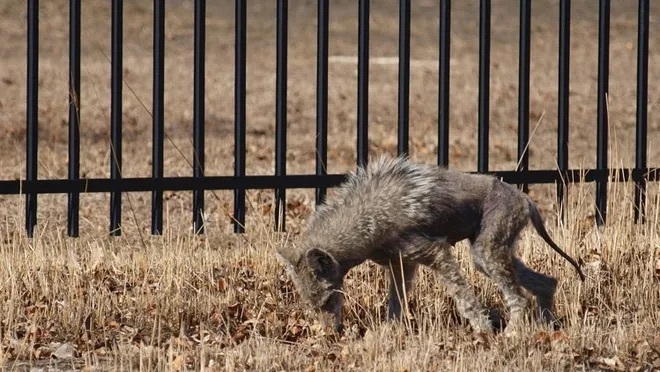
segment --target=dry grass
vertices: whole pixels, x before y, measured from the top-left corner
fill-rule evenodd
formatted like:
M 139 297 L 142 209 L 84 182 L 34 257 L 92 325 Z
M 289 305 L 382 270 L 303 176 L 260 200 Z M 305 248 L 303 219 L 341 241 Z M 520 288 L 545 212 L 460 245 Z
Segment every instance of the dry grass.
M 588 214 L 592 204 L 585 187 L 572 188 L 566 224 L 549 226 L 560 245 L 583 261 L 589 279 L 581 284 L 570 267 L 534 234 L 527 231 L 520 242 L 520 255 L 535 268 L 561 278 L 556 311 L 565 318 L 566 327 L 556 332 L 531 324 L 526 333 L 511 338 L 474 336 L 466 323 L 457 317 L 451 302 L 431 271 L 423 270 L 410 303 L 411 316 L 402 324 L 391 324 L 384 320 L 386 287 L 384 272 L 369 264 L 357 268 L 347 276 L 346 333 L 339 339 L 324 332 L 313 313 L 304 306 L 273 253 L 277 244 L 292 244 L 296 234 L 274 234 L 267 207 L 255 205 L 250 216 L 252 232 L 243 236 L 211 230 L 205 237 L 194 236 L 184 229 L 170 227 L 161 237 L 147 237 L 143 243 L 135 234 L 114 239 L 99 233 L 71 240 L 49 227 L 30 240 L 21 233 L 20 218 L 6 223 L 0 254 L 0 292 L 3 296 L 0 359 L 8 369 L 28 365 L 58 364 L 59 368 L 76 367 L 161 370 L 208 367 L 219 370 L 322 370 L 326 369 L 379 370 L 541 370 L 592 369 L 633 370 L 660 368 L 660 227 L 658 199 L 650 206 L 647 225 L 631 224 L 629 201 L 612 203 L 611 219 L 606 227 L 596 228 Z M 456 249 L 472 281 L 478 285 L 480 298 L 501 310 L 500 296 L 493 286 L 473 271 L 464 245 Z M 312 206 L 302 200 L 290 209 L 306 218 Z M 64 343 L 73 346 L 73 359 L 55 351 Z M 625 200 L 623 188 L 613 187 L 613 200 Z M 6 206 L 21 217 L 22 202 Z M 169 226 L 185 217 L 173 213 L 168 216 Z
M 383 370 L 636 370 L 660 368 L 660 211 L 657 184 L 651 184 L 646 225 L 632 224 L 632 184 L 612 184 L 608 225 L 600 228 L 593 225 L 593 184 L 571 187 L 566 222 L 557 224 L 553 187 L 533 186 L 530 193 L 540 202 L 551 231 L 563 248 L 584 262 L 590 279 L 580 284 L 571 269 L 533 234 L 524 233 L 519 252 L 532 267 L 561 278 L 556 311 L 566 318 L 566 327 L 557 332 L 531 325 L 528 333 L 514 337 L 474 337 L 430 272 L 422 272 L 410 304 L 411 318 L 398 326 L 384 322 L 386 284 L 383 273 L 372 265 L 357 268 L 347 277 L 346 334 L 340 339 L 324 333 L 313 314 L 302 304 L 273 254 L 275 245 L 292 244 L 313 208 L 309 191 L 293 190 L 288 193 L 287 233 L 272 233 L 272 192 L 251 191 L 246 235 L 230 233 L 231 193 L 207 193 L 206 236 L 191 235 L 190 192 L 167 192 L 164 236 L 148 236 L 150 194 L 134 193 L 124 195 L 122 238 L 108 237 L 107 195 L 81 195 L 81 238 L 66 238 L 66 195 L 40 195 L 36 238 L 24 237 L 22 197 L 1 195 L 0 290 L 0 362 L 6 370 L 36 367 L 115 369 L 322 370 L 326 369 Z M 66 176 L 67 114 L 67 0 L 41 1 L 40 124 L 39 178 L 58 178 Z M 109 171 L 109 7 L 107 2 L 84 1 L 81 133 L 83 177 L 106 177 Z M 151 2 L 133 1 L 125 3 L 124 81 L 134 90 L 124 89 L 124 175 L 141 177 L 150 172 L 151 117 L 139 101 L 151 107 Z M 192 11 L 190 2 L 172 0 L 167 7 L 166 112 L 165 175 L 190 175 L 192 130 Z M 315 80 L 315 2 L 290 2 L 288 172 L 309 174 L 314 170 Z M 274 94 L 274 3 L 250 2 L 248 40 L 248 174 L 269 174 L 273 172 Z M 209 2 L 207 73 L 207 175 L 232 174 L 233 92 L 233 2 Z M 355 165 L 355 65 L 340 61 L 356 54 L 357 10 L 353 0 L 332 0 L 331 19 L 329 115 L 329 172 L 344 172 Z M 5 133 L 0 143 L 2 179 L 24 178 L 25 110 L 24 1 L 10 0 L 0 3 L 0 28 L 5 39 L 0 48 L 0 122 Z M 477 2 L 453 2 L 450 166 L 466 170 L 476 169 Z M 517 42 L 517 0 L 501 0 L 493 3 L 491 168 L 512 169 L 516 164 Z M 420 0 L 413 3 L 411 94 L 411 156 L 417 161 L 434 162 L 436 153 L 437 85 L 437 2 Z M 591 167 L 595 164 L 596 2 L 573 2 L 570 167 Z M 533 6 L 531 122 L 543 119 L 530 143 L 532 168 L 554 168 L 556 155 L 556 0 L 537 0 Z M 611 165 L 628 167 L 633 164 L 636 23 L 635 2 L 617 2 L 613 4 L 610 110 Z M 372 1 L 371 54 L 382 62 L 370 65 L 370 154 L 396 151 L 396 64 L 387 63 L 397 52 L 396 1 Z M 660 87 L 651 83 L 649 98 L 649 165 L 660 156 L 655 108 L 660 104 Z M 498 292 L 471 269 L 463 244 L 456 250 L 484 302 L 501 308 Z M 649 67 L 651 82 L 660 75 L 660 54 L 652 53 Z M 651 24 L 651 51 L 660 46 L 657 22 Z

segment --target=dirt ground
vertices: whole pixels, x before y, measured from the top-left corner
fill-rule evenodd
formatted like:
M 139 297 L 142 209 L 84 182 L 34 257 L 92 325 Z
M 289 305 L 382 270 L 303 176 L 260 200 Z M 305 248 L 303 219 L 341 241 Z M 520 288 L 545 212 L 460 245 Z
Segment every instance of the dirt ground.
M 40 178 L 63 176 L 65 167 L 59 159 L 66 142 L 68 52 L 67 1 L 49 1 L 41 4 L 40 67 Z M 107 151 L 109 104 L 109 5 L 97 0 L 83 4 L 82 106 L 81 129 L 84 173 L 90 176 L 106 176 Z M 124 113 L 126 176 L 142 175 L 148 161 L 151 121 L 147 110 L 151 108 L 151 71 L 152 19 L 150 2 L 141 1 L 125 3 L 124 80 L 132 89 L 125 89 Z M 315 116 L 316 2 L 292 1 L 290 5 L 289 46 L 289 152 L 291 173 L 312 171 Z M 233 1 L 209 2 L 207 13 L 207 144 L 208 174 L 227 174 L 232 166 L 226 157 L 233 144 L 226 138 L 233 133 L 233 69 L 234 17 Z M 251 173 L 270 173 L 272 165 L 274 119 L 275 5 L 250 2 L 248 12 L 248 140 L 252 147 L 247 159 Z M 328 168 L 334 173 L 353 166 L 356 111 L 356 66 L 352 63 L 332 62 L 356 55 L 357 10 L 352 1 L 336 1 L 331 4 L 330 29 L 329 128 L 331 133 Z M 517 1 L 495 1 L 492 7 L 491 156 L 494 169 L 509 169 L 515 164 L 517 115 L 517 84 L 518 32 Z M 477 2 L 457 2 L 452 8 L 451 77 L 451 164 L 464 169 L 475 169 L 478 25 Z M 531 125 L 544 116 L 530 145 L 532 168 L 554 167 L 557 94 L 557 1 L 538 1 L 533 4 L 532 39 Z M 574 2 L 571 53 L 571 167 L 595 165 L 595 110 L 597 34 L 597 8 L 595 2 Z M 413 3 L 411 90 L 411 156 L 427 160 L 436 149 L 438 11 L 434 1 L 418 1 Z M 396 131 L 398 21 L 396 1 L 373 1 L 371 16 L 371 56 L 377 60 L 370 65 L 370 127 L 372 154 L 393 149 Z M 612 5 L 610 111 L 613 164 L 632 165 L 635 116 L 636 6 L 633 2 L 616 2 Z M 192 105 L 192 1 L 167 1 L 166 30 L 166 127 L 169 138 L 189 157 L 190 149 Z M 22 1 L 3 2 L 1 27 L 6 40 L 0 50 L 3 61 L 2 121 L 10 134 L 2 143 L 3 151 L 22 150 L 24 138 L 25 62 L 25 7 Z M 649 120 L 650 164 L 656 157 L 655 149 L 657 122 L 654 115 L 659 98 L 653 80 L 658 76 L 657 21 L 651 18 Z M 184 158 L 168 143 L 166 173 L 189 174 Z M 22 156 L 2 158 L 3 178 L 20 177 Z
M 51 0 L 40 3 L 39 118 L 39 179 L 66 178 L 68 127 L 68 1 Z M 107 177 L 109 173 L 110 62 L 110 2 L 97 0 L 82 2 L 81 171 L 82 177 Z M 140 177 L 151 173 L 152 2 L 143 0 L 124 2 L 123 176 Z M 234 87 L 234 2 L 210 1 L 207 6 L 206 108 L 206 175 L 233 175 Z M 248 3 L 247 80 L 247 174 L 272 174 L 274 170 L 275 88 L 275 1 L 254 1 Z M 165 117 L 165 176 L 192 175 L 193 1 L 171 0 L 166 3 Z M 289 2 L 288 119 L 287 173 L 293 174 L 313 173 L 315 168 L 316 1 L 299 0 Z M 330 5 L 329 129 L 328 172 L 339 173 L 354 169 L 356 160 L 357 72 L 354 61 L 357 51 L 357 1 L 333 0 Z M 6 133 L 0 139 L 0 179 L 25 178 L 26 6 L 23 0 L 7 0 L 0 2 L 0 125 Z M 453 1 L 452 10 L 450 128 L 450 167 L 474 172 L 477 162 L 478 1 Z M 513 170 L 517 162 L 518 42 L 518 1 L 496 0 L 492 4 L 490 169 Z M 558 0 L 536 0 L 532 7 L 530 122 L 530 169 L 556 168 Z M 573 1 L 571 32 L 571 60 L 569 165 L 573 168 L 594 168 L 596 160 L 596 118 L 598 7 L 597 1 Z M 438 6 L 436 0 L 412 1 L 410 115 L 410 156 L 415 160 L 434 163 L 437 154 Z M 397 151 L 398 1 L 373 0 L 370 21 L 369 142 L 370 156 Z M 610 164 L 613 168 L 634 166 L 636 91 L 637 6 L 635 1 L 616 1 L 612 2 L 609 112 L 610 118 Z M 106 244 L 108 195 L 81 195 L 81 234 L 114 249 L 129 241 L 136 244 L 148 233 L 150 194 L 135 193 L 125 196 L 123 229 L 128 241 Z M 654 82 L 660 77 L 660 18 L 653 3 L 651 7 L 648 121 L 648 166 L 660 165 L 660 121 L 655 110 L 660 106 L 660 88 Z M 49 237 L 43 244 L 83 247 L 88 243 L 65 243 L 66 195 L 39 196 L 38 232 Z M 214 242 L 225 244 L 216 234 L 230 232 L 231 192 L 209 192 L 207 198 L 207 227 Z M 166 198 L 166 223 L 174 232 L 169 241 L 189 232 L 191 193 L 167 193 Z M 0 196 L 4 234 L 24 245 L 22 196 Z M 310 192 L 295 190 L 289 193 L 289 227 L 296 233 L 311 210 Z M 556 214 L 553 186 L 533 186 L 532 193 L 547 213 Z M 271 191 L 249 193 L 251 211 L 270 211 Z M 248 240 L 264 231 L 264 222 L 256 218 L 248 221 Z M 580 210 L 581 218 L 592 213 L 591 204 Z M 632 201 L 632 193 L 623 193 L 622 200 Z

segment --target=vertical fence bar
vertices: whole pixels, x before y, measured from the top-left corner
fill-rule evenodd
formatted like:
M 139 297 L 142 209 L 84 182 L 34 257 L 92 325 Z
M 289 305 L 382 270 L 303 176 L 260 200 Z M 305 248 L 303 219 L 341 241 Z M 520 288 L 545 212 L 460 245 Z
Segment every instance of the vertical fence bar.
M 478 106 L 478 173 L 488 172 L 489 124 L 489 107 L 490 75 L 490 32 L 491 4 L 490 0 L 481 0 L 480 5 L 479 59 L 479 83 Z
M 637 172 L 646 172 L 647 162 L 647 116 L 648 94 L 649 22 L 649 0 L 639 0 L 638 13 L 638 44 L 637 67 L 637 91 L 636 114 L 636 166 Z M 646 187 L 646 176 L 644 173 L 641 178 L 635 180 L 635 201 L 634 216 L 635 222 L 645 223 Z
M 287 122 L 287 64 L 288 16 L 288 0 L 278 0 L 277 5 L 276 68 L 276 116 L 275 171 L 275 176 L 282 176 L 286 175 Z M 284 231 L 285 227 L 286 189 L 282 187 L 275 190 L 275 227 L 276 231 Z
M 598 86 L 597 109 L 597 169 L 608 169 L 608 124 L 609 122 L 607 101 L 608 97 L 609 73 L 609 52 L 610 30 L 610 0 L 600 0 L 599 7 L 598 67 Z M 597 182 L 596 189 L 596 221 L 599 226 L 606 222 L 607 210 L 607 180 L 602 180 Z
M 122 76 L 123 64 L 123 49 L 122 45 L 123 37 L 123 0 L 113 0 L 112 5 L 111 52 L 111 138 L 110 177 L 114 180 L 122 178 L 121 170 L 122 164 L 122 88 L 123 80 Z M 110 192 L 110 235 L 115 236 L 121 235 L 121 192 L 117 191 Z
M 163 161 L 164 123 L 164 81 L 165 21 L 165 0 L 154 0 L 154 24 L 153 55 L 153 107 L 152 111 L 153 119 L 153 134 L 152 177 L 156 179 L 163 177 L 164 170 Z M 162 233 L 163 219 L 163 192 L 155 189 L 152 193 L 152 215 L 151 234 L 158 235 Z
M 316 92 L 316 175 L 323 175 L 327 174 L 327 143 L 328 89 L 328 61 L 329 29 L 329 0 L 318 0 L 317 23 L 317 59 Z M 326 188 L 317 188 L 315 198 L 316 205 L 322 204 L 326 195 Z
M 246 148 L 246 35 L 247 31 L 246 8 L 247 7 L 246 0 L 236 0 L 235 3 L 235 136 L 235 145 L 234 149 L 235 165 L 235 176 L 240 177 L 245 176 L 246 163 L 246 156 L 245 152 Z M 245 189 L 234 189 L 234 232 L 239 233 L 243 233 L 245 228 Z
M 357 94 L 358 98 L 357 115 L 357 162 L 358 166 L 366 166 L 368 159 L 368 96 L 369 52 L 369 24 L 370 0 L 359 0 L 358 49 L 358 85 Z
M 398 104 L 398 154 L 408 154 L 409 150 L 409 97 L 410 75 L 410 28 L 411 6 L 410 0 L 400 0 L 399 19 L 399 71 Z
M 570 73 L 570 28 L 571 6 L 571 0 L 561 0 L 559 14 L 560 18 L 559 23 L 558 83 L 558 128 L 557 147 L 558 151 L 557 160 L 559 170 L 564 178 L 569 167 L 568 166 L 569 150 L 568 146 L 569 120 L 569 95 Z M 557 181 L 557 196 L 560 207 L 560 218 L 564 217 L 565 196 L 564 196 L 568 183 L 565 179 Z
M 449 114 L 450 108 L 449 104 L 450 84 L 450 44 L 451 0 L 440 0 L 439 11 L 439 73 L 438 114 L 438 164 L 442 166 L 447 167 L 449 163 Z
M 69 29 L 69 121 L 68 177 L 69 181 L 79 179 L 80 149 L 79 121 L 80 119 L 80 46 L 81 4 L 80 0 L 70 0 Z M 68 236 L 75 237 L 79 235 L 79 192 L 69 192 L 68 197 L 67 230 Z
M 193 173 L 193 177 L 201 179 L 204 175 L 205 167 L 205 46 L 206 0 L 195 0 L 194 5 L 194 55 L 193 120 L 193 162 L 194 166 Z M 204 189 L 193 190 L 193 228 L 196 234 L 204 233 Z
M 39 8 L 39 0 L 28 0 L 27 5 L 27 85 L 26 104 L 27 108 L 26 115 L 26 181 L 36 181 L 38 176 L 37 170 L 38 160 L 38 62 L 39 16 L 38 12 Z M 36 223 L 37 201 L 37 193 L 26 193 L 26 232 L 28 237 L 32 237 Z
M 531 11 L 531 1 L 527 0 L 520 0 L 520 25 L 519 48 L 519 92 L 518 115 L 518 171 L 525 171 L 529 170 L 529 152 L 528 148 L 529 136 L 530 85 L 530 67 Z M 528 192 L 528 183 L 519 185 L 524 192 Z

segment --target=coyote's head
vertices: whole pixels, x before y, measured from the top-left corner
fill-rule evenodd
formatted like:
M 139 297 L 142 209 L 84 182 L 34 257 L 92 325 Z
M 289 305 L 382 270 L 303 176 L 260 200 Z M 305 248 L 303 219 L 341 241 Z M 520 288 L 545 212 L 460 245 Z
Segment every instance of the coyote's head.
M 302 297 L 312 305 L 315 309 L 320 310 L 323 316 L 323 322 L 327 325 L 332 325 L 337 332 L 342 330 L 342 312 L 343 296 L 341 292 L 342 274 L 340 266 L 336 259 L 328 252 L 319 248 L 311 248 L 303 250 L 298 255 L 284 247 L 277 250 L 285 265 L 288 273 Z

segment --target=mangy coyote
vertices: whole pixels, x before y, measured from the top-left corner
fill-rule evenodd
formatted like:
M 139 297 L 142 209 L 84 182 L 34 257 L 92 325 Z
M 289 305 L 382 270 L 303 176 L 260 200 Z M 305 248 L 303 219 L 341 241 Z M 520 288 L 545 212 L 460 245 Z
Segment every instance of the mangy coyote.
M 350 269 L 368 259 L 386 267 L 390 274 L 389 316 L 395 318 L 401 314 L 400 298 L 409 291 L 418 265 L 425 265 L 435 270 L 454 299 L 460 314 L 468 320 L 475 331 L 490 331 L 493 325 L 486 308 L 480 303 L 463 275 L 450 247 L 465 238 L 471 242 L 471 254 L 476 268 L 494 281 L 502 292 L 510 313 L 510 326 L 520 321 L 528 304 L 520 285 L 536 297 L 539 314 L 548 322 L 555 320 L 551 312 L 557 280 L 528 268 L 514 256 L 514 242 L 530 218 L 539 235 L 556 251 L 573 265 L 583 281 L 584 276 L 577 263 L 553 242 L 545 229 L 537 208 L 527 195 L 491 176 L 463 173 L 429 165 L 415 164 L 403 158 L 382 157 L 365 168 L 360 168 L 318 209 L 299 244 L 280 248 L 279 253 L 285 260 L 288 271 L 301 295 L 333 321 L 337 331 L 342 329 L 343 278 Z

